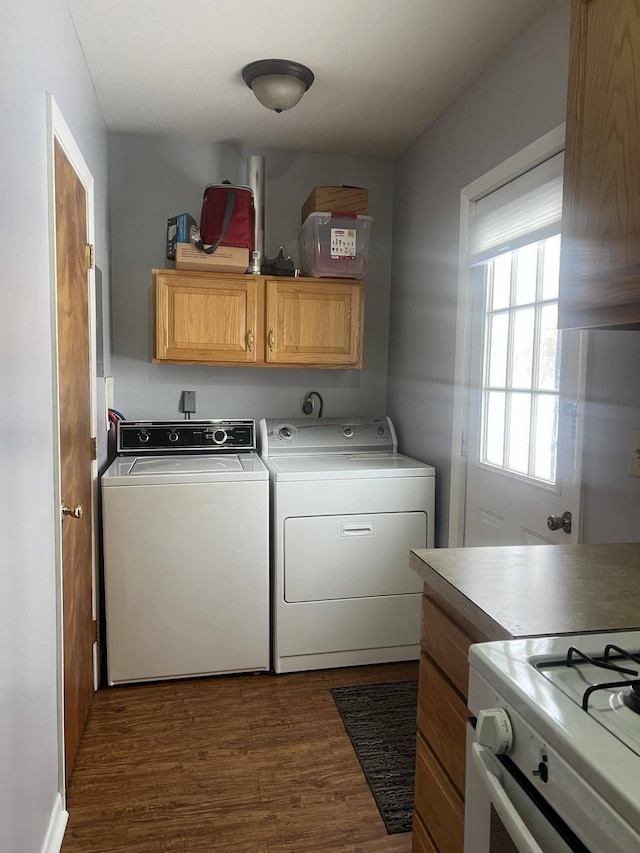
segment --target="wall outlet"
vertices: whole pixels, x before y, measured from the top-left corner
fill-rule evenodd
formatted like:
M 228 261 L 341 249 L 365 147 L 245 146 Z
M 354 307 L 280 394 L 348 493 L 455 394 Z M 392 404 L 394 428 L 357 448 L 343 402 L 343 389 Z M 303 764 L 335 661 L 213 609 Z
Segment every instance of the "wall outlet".
M 303 407 L 307 396 L 300 398 L 300 417 L 316 417 L 316 406 L 318 405 L 318 401 L 315 397 L 311 397 L 309 401 L 311 408 L 311 412 L 304 412 Z
M 628 472 L 630 476 L 640 477 L 640 429 L 633 429 L 631 432 L 631 437 L 629 446 L 628 463 Z
M 196 391 L 183 390 L 181 394 L 180 407 L 181 413 L 190 414 L 196 413 Z

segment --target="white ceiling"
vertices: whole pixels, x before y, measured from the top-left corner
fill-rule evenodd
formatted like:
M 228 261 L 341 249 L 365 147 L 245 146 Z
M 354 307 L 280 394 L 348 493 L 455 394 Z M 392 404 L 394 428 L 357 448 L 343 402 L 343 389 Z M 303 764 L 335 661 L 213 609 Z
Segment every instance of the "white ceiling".
M 547 5 L 550 0 L 181 0 L 67 0 L 110 131 L 185 134 L 192 137 L 308 151 L 388 158 L 395 157 L 433 121 Z M 297 106 L 279 116 L 260 105 L 242 80 L 241 69 L 252 60 L 275 57 L 295 60 L 312 68 L 316 81 Z

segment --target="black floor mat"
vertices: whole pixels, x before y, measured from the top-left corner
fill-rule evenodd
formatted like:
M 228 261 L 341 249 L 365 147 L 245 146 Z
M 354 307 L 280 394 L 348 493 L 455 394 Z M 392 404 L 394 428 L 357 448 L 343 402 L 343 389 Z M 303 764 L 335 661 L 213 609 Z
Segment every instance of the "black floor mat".
M 417 696 L 417 681 L 398 682 L 333 688 L 331 692 L 386 827 L 388 834 L 411 832 L 414 796 Z

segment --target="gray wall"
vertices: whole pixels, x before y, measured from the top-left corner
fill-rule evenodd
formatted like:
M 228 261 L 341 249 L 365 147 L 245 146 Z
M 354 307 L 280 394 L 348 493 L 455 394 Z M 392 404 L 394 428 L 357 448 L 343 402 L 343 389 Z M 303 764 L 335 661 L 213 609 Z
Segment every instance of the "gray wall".
M 241 417 L 296 416 L 299 411 L 300 397 L 310 389 L 318 390 L 324 398 L 326 415 L 382 414 L 385 410 L 390 273 L 393 166 L 391 162 L 259 149 L 248 145 L 224 145 L 174 138 L 112 134 L 109 138 L 112 262 L 113 362 L 116 407 L 128 417 L 164 418 L 177 416 L 181 389 L 197 391 L 197 417 Z M 199 218 L 204 185 L 227 179 L 246 184 L 246 165 L 249 154 L 262 154 L 266 160 L 266 253 L 273 258 L 281 245 L 297 259 L 301 206 L 313 185 L 346 184 L 368 187 L 374 226 L 366 281 L 364 363 L 362 371 L 162 365 L 151 364 L 150 269 L 174 266 L 165 259 L 166 218 L 187 211 Z
M 402 448 L 409 453 L 436 465 L 438 475 L 437 544 L 447 545 L 454 367 L 460 189 L 565 120 L 569 13 L 569 0 L 556 0 L 483 75 L 476 80 L 436 122 L 427 129 L 395 163 L 395 174 L 388 408 L 397 425 Z M 640 333 L 594 332 L 590 362 L 584 470 L 586 542 L 639 538 L 640 480 L 626 477 L 626 456 L 630 429 L 640 423 Z
M 108 277 L 107 232 L 107 149 L 106 130 L 65 0 L 29 0 L 5 5 L 0 70 L 4 84 L 0 92 L 0 110 L 4 131 L 0 139 L 0 231 L 3 235 L 0 326 L 0 391 L 3 402 L 0 418 L 0 562 L 3 583 L 0 599 L 0 847 L 3 853 L 30 853 L 41 850 L 58 791 L 56 684 L 56 606 L 54 564 L 54 531 L 59 522 L 59 507 L 54 506 L 53 465 L 52 369 L 47 184 L 46 91 L 52 92 L 96 180 L 96 261 Z

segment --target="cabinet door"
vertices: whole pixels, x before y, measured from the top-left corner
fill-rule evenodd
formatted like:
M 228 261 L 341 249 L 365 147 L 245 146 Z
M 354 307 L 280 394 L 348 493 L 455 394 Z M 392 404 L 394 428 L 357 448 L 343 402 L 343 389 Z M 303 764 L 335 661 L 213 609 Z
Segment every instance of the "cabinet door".
M 636 0 L 572 0 L 569 92 L 567 119 L 559 326 L 563 328 L 611 327 L 640 324 L 640 2 Z
M 228 364 L 263 362 L 264 345 L 263 328 L 263 299 L 261 281 L 245 276 L 211 279 L 186 275 L 156 275 L 156 336 L 155 361 Z
M 363 281 L 292 281 L 275 280 L 267 281 L 266 361 L 270 363 L 306 365 L 321 365 L 327 367 L 361 367 L 363 307 Z

